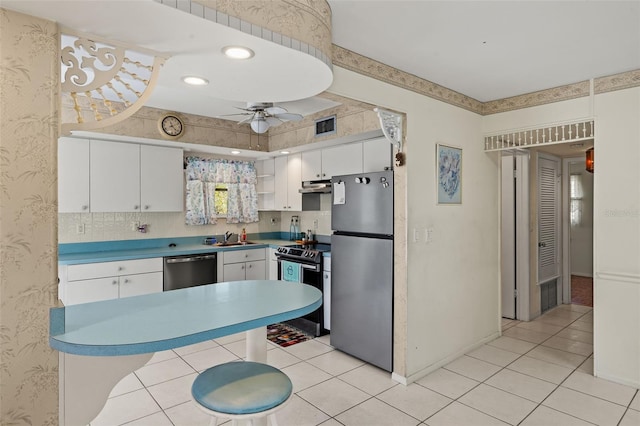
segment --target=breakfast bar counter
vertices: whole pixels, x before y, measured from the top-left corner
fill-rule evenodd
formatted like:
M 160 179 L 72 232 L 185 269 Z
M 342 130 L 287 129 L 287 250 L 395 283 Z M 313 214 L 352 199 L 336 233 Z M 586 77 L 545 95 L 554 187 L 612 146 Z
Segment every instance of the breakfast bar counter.
M 146 363 L 154 352 L 180 347 L 240 332 L 247 331 L 247 360 L 266 362 L 266 325 L 299 317 L 315 310 L 322 305 L 322 292 L 306 284 L 267 280 L 249 280 L 213 284 L 153 294 L 76 305 L 50 309 L 50 346 L 60 352 L 61 424 L 88 424 L 100 411 L 114 385 L 123 377 Z

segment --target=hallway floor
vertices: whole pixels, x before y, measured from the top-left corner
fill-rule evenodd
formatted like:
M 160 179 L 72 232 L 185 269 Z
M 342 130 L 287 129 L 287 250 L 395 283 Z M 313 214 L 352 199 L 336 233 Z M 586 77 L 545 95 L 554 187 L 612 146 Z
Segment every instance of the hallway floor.
M 591 308 L 577 305 L 562 305 L 529 322 L 503 320 L 503 336 L 459 358 L 409 386 L 395 383 L 387 373 L 333 349 L 327 336 L 284 348 L 269 343 L 268 359 L 270 364 L 282 369 L 292 379 L 295 395 L 290 404 L 278 413 L 278 425 L 361 425 L 374 426 L 431 425 L 605 425 L 640 426 L 640 393 L 636 389 L 593 377 L 593 314 Z M 156 354 L 148 364 L 121 381 L 114 390 L 104 409 L 90 425 L 190 425 L 207 425 L 209 420 L 190 400 L 190 386 L 199 371 L 220 363 L 242 359 L 245 351 L 244 335 L 240 334 Z
M 571 303 L 586 306 L 593 307 L 593 278 L 576 275 L 571 275 Z

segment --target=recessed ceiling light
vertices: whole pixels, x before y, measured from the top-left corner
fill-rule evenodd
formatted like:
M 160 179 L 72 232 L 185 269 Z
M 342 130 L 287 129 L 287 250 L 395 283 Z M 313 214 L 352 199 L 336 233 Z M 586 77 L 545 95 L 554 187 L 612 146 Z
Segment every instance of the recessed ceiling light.
M 208 85 L 209 81 L 206 79 L 201 77 L 195 76 L 186 76 L 182 77 L 183 82 L 190 85 L 199 86 Z
M 227 46 L 222 49 L 222 51 L 227 57 L 235 59 L 248 59 L 254 56 L 254 52 L 250 49 L 242 46 Z
M 289 151 L 280 151 L 281 154 L 288 154 L 291 152 Z
M 240 154 L 240 151 L 236 150 L 232 150 L 234 151 L 231 151 L 231 154 L 237 155 Z

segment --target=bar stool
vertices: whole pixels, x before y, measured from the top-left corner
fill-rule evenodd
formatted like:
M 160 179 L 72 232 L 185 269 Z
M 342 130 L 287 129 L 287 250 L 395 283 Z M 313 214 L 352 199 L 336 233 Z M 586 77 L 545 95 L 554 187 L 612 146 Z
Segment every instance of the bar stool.
M 291 381 L 287 375 L 278 369 L 269 365 L 248 361 L 230 362 L 212 367 L 200 373 L 194 381 L 191 391 L 193 399 L 202 410 L 213 417 L 209 426 L 216 426 L 218 418 L 231 419 L 234 426 L 237 420 L 249 420 L 252 426 L 255 418 L 267 417 L 273 426 L 277 426 L 275 412 L 284 407 L 293 395 Z

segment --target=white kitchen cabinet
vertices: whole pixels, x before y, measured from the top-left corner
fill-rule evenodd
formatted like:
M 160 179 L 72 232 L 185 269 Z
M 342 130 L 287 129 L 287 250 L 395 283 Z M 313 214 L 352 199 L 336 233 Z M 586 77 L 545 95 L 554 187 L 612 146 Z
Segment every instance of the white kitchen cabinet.
M 90 149 L 90 198 L 91 210 L 95 212 L 135 212 L 140 211 L 140 145 L 108 141 L 91 140 Z
M 258 210 L 275 210 L 275 159 L 266 159 L 264 160 L 255 161 L 255 165 L 257 176 L 257 188 L 256 188 L 258 196 Z
M 339 175 L 362 173 L 363 169 L 363 143 L 352 143 L 350 144 L 340 145 L 328 148 L 322 150 L 322 171 L 328 178 Z
M 278 280 L 278 268 L 277 259 L 276 255 L 277 249 L 273 248 L 269 248 L 268 251 L 268 275 L 267 275 L 269 280 Z
M 59 269 L 60 273 L 59 298 L 67 306 L 75 304 L 120 298 L 138 295 L 155 293 L 163 291 L 163 258 L 150 258 L 123 261 L 105 262 L 71 265 L 61 265 Z
M 331 327 L 331 262 L 331 257 L 326 255 L 323 259 L 323 307 L 324 327 L 329 331 Z
M 331 178 L 326 176 L 322 169 L 322 154 L 320 150 L 304 152 L 301 155 L 301 181 L 312 181 Z
M 383 171 L 387 168 L 391 168 L 392 164 L 392 144 L 384 137 L 374 139 L 363 142 L 363 172 L 376 172 Z
M 90 141 L 87 139 L 69 138 L 63 137 L 58 140 L 58 211 L 61 213 L 84 213 L 89 212 L 90 206 L 89 169 Z
M 183 211 L 183 155 L 181 149 L 98 140 L 91 140 L 89 161 L 90 179 L 90 210 L 94 212 L 134 212 Z
M 264 280 L 266 276 L 266 270 L 265 249 L 247 249 L 245 250 L 238 250 L 222 252 L 223 264 L 223 271 L 222 280 L 226 282 L 230 281 L 251 280 Z
M 274 198 L 275 202 L 274 210 L 289 211 L 302 211 L 302 195 L 298 192 L 301 186 L 302 179 L 301 174 L 301 154 L 295 154 L 284 157 L 275 157 L 275 174 L 274 178 L 275 188 Z
M 140 145 L 140 203 L 142 211 L 155 212 L 183 212 L 184 196 L 183 152 L 179 149 L 148 145 Z

